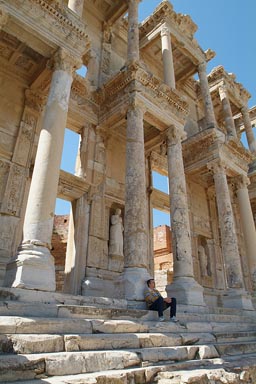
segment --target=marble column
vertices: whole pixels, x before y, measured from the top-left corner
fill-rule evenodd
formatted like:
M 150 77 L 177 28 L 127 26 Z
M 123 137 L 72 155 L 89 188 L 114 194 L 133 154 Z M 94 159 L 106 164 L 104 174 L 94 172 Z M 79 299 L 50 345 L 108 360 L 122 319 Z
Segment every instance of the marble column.
M 205 305 L 203 297 L 203 288 L 194 280 L 192 252 L 188 205 L 186 184 L 182 152 L 182 146 L 181 142 L 185 135 L 184 131 L 172 125 L 167 131 L 167 157 L 168 165 L 169 189 L 171 212 L 172 243 L 174 267 L 174 278 L 173 283 L 166 288 L 168 295 L 176 297 L 179 303 L 193 305 Z
M 124 235 L 124 258 L 125 256 L 124 282 L 125 298 L 131 300 L 143 300 L 143 292 L 146 280 L 150 278 L 148 271 L 148 248 L 147 237 L 146 200 L 146 185 L 145 166 L 144 143 L 143 112 L 142 108 L 134 102 L 134 105 L 130 105 L 127 114 L 126 160 L 125 195 Z
M 237 307 L 247 309 L 251 309 L 251 302 L 247 294 L 244 289 L 244 285 L 242 269 L 234 220 L 231 201 L 226 173 L 226 167 L 221 161 L 217 161 L 208 164 L 208 168 L 213 172 L 214 183 L 215 185 L 217 205 L 221 237 L 221 243 L 223 256 L 225 267 L 227 289 L 227 293 L 223 299 L 223 305 L 227 307 Z
M 249 184 L 249 179 L 245 176 L 240 176 L 235 180 L 235 184 L 238 201 L 241 221 L 247 258 L 250 271 L 252 286 L 254 291 L 256 291 L 256 234 L 254 221 L 249 196 L 247 185 Z
M 68 8 L 69 8 L 79 16 L 82 17 L 83 11 L 84 0 L 69 0 L 68 3 Z
M 226 88 L 223 84 L 222 86 L 219 87 L 219 91 L 220 99 L 222 103 L 222 108 L 228 137 L 237 137 L 235 125 L 232 113 L 231 107 Z
M 164 24 L 161 30 L 161 34 L 162 56 L 163 60 L 164 80 L 165 84 L 166 84 L 171 88 L 175 88 L 175 77 L 173 59 L 171 41 L 170 31 L 168 27 Z
M 252 127 L 248 109 L 245 105 L 244 107 L 241 108 L 241 113 L 243 118 L 246 135 L 249 148 L 253 155 L 256 156 L 256 139 L 255 139 Z
M 139 37 L 138 16 L 138 4 L 140 0 L 129 0 L 128 19 L 128 40 L 127 53 L 127 57 L 128 63 L 139 60 Z
M 208 83 L 206 68 L 206 62 L 204 62 L 198 65 L 198 72 L 202 97 L 202 102 L 203 100 L 205 114 L 206 124 L 206 128 L 210 128 L 217 127 L 217 124 L 214 112 L 214 110 Z
M 59 174 L 64 138 L 72 79 L 72 72 L 75 65 L 74 60 L 64 50 L 60 49 L 55 55 L 54 60 L 54 67 L 48 99 L 44 114 L 33 173 L 26 211 L 23 232 L 23 242 L 19 248 L 17 257 L 9 264 L 9 268 L 12 269 L 13 277 L 13 287 L 51 291 L 55 291 L 55 275 L 54 260 L 50 252 L 54 216 L 54 212 L 57 193 Z

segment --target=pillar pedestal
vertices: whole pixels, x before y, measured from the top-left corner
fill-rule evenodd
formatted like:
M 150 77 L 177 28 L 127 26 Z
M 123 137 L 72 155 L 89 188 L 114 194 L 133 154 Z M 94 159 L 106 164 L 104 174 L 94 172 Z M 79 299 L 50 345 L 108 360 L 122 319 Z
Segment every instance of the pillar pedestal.
M 223 307 L 228 308 L 234 308 L 248 310 L 254 310 L 254 308 L 252 302 L 252 298 L 250 294 L 246 291 L 243 289 L 234 289 L 230 290 L 226 290 L 228 291 L 222 296 L 222 301 Z
M 46 291 L 55 291 L 55 272 L 54 259 L 47 247 L 40 243 L 32 241 L 28 243 L 23 243 L 21 247 L 18 250 L 19 257 L 12 260 L 8 263 L 5 284 L 7 286 L 11 286 L 17 288 L 32 289 Z

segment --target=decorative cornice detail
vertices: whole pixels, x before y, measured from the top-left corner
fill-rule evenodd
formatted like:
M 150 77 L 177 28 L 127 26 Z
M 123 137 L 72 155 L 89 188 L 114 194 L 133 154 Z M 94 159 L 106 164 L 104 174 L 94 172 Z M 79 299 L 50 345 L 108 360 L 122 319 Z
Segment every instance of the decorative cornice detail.
M 221 84 L 225 84 L 227 91 L 228 91 L 238 100 L 242 100 L 242 105 L 247 105 L 248 100 L 251 96 L 249 92 L 245 89 L 241 83 L 236 82 L 236 77 L 234 74 L 226 72 L 223 66 L 222 67 L 221 65 L 214 68 L 213 69 L 208 76 L 208 80 L 210 89 L 216 84 L 221 83 Z
M 70 11 L 68 7 L 63 5 L 60 6 L 58 2 L 53 2 L 49 0 L 3 0 L 3 6 L 7 13 L 9 13 L 9 17 L 16 19 L 23 19 L 25 23 L 37 33 L 38 35 L 56 42 L 56 45 L 60 45 L 61 42 L 65 44 L 66 49 L 80 57 L 88 51 L 90 44 L 88 36 L 86 32 L 86 25 L 75 13 Z
M 100 105 L 106 101 L 108 102 L 113 98 L 117 97 L 118 93 L 126 88 L 131 84 L 132 88 L 129 92 L 138 90 L 145 97 L 149 96 L 148 92 L 150 92 L 153 97 L 161 103 L 161 101 L 167 103 L 171 112 L 185 119 L 189 111 L 188 103 L 181 97 L 179 91 L 171 89 L 160 80 L 145 70 L 139 62 L 132 62 L 129 66 L 124 68 L 112 79 L 101 88 L 99 92 L 99 99 Z

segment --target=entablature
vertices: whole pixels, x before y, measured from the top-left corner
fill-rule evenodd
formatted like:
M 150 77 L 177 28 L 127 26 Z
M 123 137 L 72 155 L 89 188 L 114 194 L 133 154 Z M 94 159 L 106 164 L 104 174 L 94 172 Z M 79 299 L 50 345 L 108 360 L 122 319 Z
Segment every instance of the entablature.
M 193 75 L 197 72 L 197 68 L 200 63 L 209 61 L 214 56 L 208 51 L 204 52 L 194 37 L 197 27 L 188 15 L 179 14 L 174 11 L 172 5 L 167 1 L 162 1 L 153 14 L 140 24 L 140 49 L 154 56 L 154 59 L 161 63 L 161 31 L 164 25 L 170 32 L 172 44 L 172 50 L 175 76 L 176 82 L 189 77 Z
M 89 191 L 90 185 L 86 180 L 65 171 L 61 170 L 60 171 L 59 181 L 58 188 L 58 192 L 57 197 L 71 202 L 82 197 L 85 193 Z
M 184 126 L 188 112 L 188 104 L 177 90 L 170 89 L 167 85 L 163 84 L 158 78 L 147 72 L 139 62 L 134 62 L 121 71 L 102 87 L 99 91 L 99 124 L 108 125 L 110 121 L 113 123 L 114 115 L 120 120 L 125 119 L 127 111 L 131 102 L 137 103 L 145 110 L 144 119 L 160 131 L 164 130 L 172 124 L 182 127 Z M 136 101 L 131 101 L 131 94 L 132 98 Z
M 153 188 L 153 191 L 152 189 L 150 200 L 152 207 L 158 210 L 169 213 L 170 211 L 170 199 L 169 195 L 159 190 Z
M 213 97 L 216 92 L 219 99 L 219 88 L 224 87 L 230 102 L 231 102 L 233 107 L 232 109 L 235 112 L 245 105 L 247 105 L 248 100 L 251 96 L 249 92 L 243 87 L 241 83 L 236 82 L 236 77 L 234 74 L 226 72 L 223 66 L 218 66 L 213 69 L 208 76 L 208 79 L 210 91 Z
M 227 176 L 233 177 L 242 174 L 247 175 L 248 169 L 248 165 L 252 160 L 252 156 L 237 139 L 226 141 L 225 136 L 221 131 L 211 128 L 203 131 L 189 138 L 183 142 L 183 154 L 185 171 L 189 174 L 197 174 L 204 180 L 209 179 L 209 171 L 207 167 L 208 164 L 219 160 L 223 161 L 226 165 Z
M 1 9 L 7 16 L 7 21 L 4 26 L 4 30 L 25 43 L 30 47 L 43 56 L 49 58 L 60 46 L 71 54 L 79 58 L 86 53 L 90 46 L 90 42 L 86 32 L 86 27 L 79 17 L 66 6 L 49 0 L 3 0 L 1 3 Z

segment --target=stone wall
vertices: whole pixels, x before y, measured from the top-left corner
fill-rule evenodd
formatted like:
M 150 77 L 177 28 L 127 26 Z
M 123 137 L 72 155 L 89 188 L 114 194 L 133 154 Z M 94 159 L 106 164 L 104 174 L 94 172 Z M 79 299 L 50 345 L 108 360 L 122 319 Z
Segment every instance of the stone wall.
M 64 277 L 65 263 L 67 243 L 69 223 L 69 215 L 55 215 L 54 220 L 53 232 L 52 239 L 52 250 L 51 252 L 54 257 L 55 261 L 56 283 L 56 291 L 62 291 L 64 283 Z

